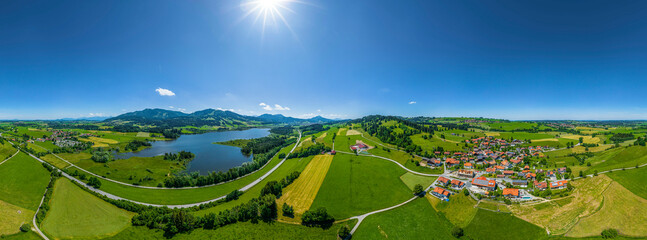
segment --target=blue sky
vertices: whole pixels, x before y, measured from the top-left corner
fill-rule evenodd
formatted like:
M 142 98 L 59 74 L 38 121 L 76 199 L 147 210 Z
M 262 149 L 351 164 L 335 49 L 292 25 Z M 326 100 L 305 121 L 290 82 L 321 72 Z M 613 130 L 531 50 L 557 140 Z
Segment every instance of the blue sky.
M 49 119 L 100 115 L 109 116 L 146 108 L 164 108 L 190 112 L 207 108 L 232 109 L 241 114 L 252 115 L 275 113 L 298 117 L 354 118 L 370 114 L 387 114 L 407 116 L 476 116 L 514 119 L 647 119 L 647 1 L 451 1 L 303 0 L 283 3 L 293 11 L 281 10 L 287 23 L 267 21 L 265 26 L 252 15 L 243 18 L 250 6 L 243 1 L 25 1 L 0 1 L 0 119 Z M 174 96 L 160 95 L 159 88 L 171 91 Z

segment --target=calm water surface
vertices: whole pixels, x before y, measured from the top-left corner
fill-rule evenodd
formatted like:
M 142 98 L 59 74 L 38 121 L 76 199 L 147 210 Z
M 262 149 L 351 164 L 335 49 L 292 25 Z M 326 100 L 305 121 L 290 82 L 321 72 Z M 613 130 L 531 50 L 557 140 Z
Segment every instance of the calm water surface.
M 238 147 L 228 146 L 212 143 L 227 141 L 237 139 L 248 139 L 264 137 L 269 135 L 269 129 L 248 129 L 250 130 L 236 131 L 213 132 L 193 135 L 182 135 L 175 140 L 169 141 L 159 141 L 151 142 L 152 147 L 133 153 L 121 153 L 115 154 L 115 158 L 120 159 L 126 159 L 134 156 L 141 157 L 151 157 L 170 152 L 189 151 L 196 155 L 195 159 L 191 161 L 187 169 L 188 172 L 198 171 L 202 174 L 206 174 L 211 171 L 226 171 L 233 167 L 240 166 L 241 164 L 252 160 L 251 156 L 248 157 L 243 155 Z

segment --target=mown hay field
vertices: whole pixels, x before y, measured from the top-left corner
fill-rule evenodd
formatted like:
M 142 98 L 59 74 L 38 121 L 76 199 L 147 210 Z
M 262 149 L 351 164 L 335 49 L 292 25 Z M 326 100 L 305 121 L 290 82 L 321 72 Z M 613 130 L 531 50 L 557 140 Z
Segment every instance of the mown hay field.
M 333 155 L 318 155 L 314 157 L 295 181 L 283 190 L 283 195 L 277 200 L 277 204 L 279 207 L 286 203 L 294 208 L 295 215 L 298 216 L 302 215 L 305 211 L 309 210 L 324 180 L 330 166 L 333 160 Z

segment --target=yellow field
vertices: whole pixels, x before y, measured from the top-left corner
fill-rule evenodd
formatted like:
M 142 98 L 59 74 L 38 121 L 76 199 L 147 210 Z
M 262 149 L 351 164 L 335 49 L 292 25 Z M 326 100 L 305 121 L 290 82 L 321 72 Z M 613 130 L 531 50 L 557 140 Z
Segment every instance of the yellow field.
M 589 148 L 589 152 L 598 152 L 606 150 L 614 145 L 610 144 L 607 144 L 609 145 L 601 145 L 597 147 L 591 147 Z M 572 148 L 572 152 L 575 153 L 582 153 L 586 152 L 586 148 L 582 146 L 576 146 Z
M 150 133 L 146 132 L 138 132 L 136 136 L 137 137 L 150 137 Z
M 49 154 L 42 157 L 40 158 L 42 159 L 53 165 L 58 168 L 63 169 L 69 166 L 69 164 L 62 160 L 51 154 Z
M 486 132 L 486 134 L 485 132 L 486 136 L 500 136 L 500 133 L 496 132 Z
M 0 201 L 0 219 L 0 236 L 4 235 L 8 235 L 18 233 L 20 226 L 24 223 L 30 223 L 31 225 L 31 220 L 35 212 L 30 210 L 25 209 L 2 201 Z
M 533 143 L 538 142 L 548 141 L 552 141 L 556 142 L 559 140 L 556 138 L 545 138 L 547 139 L 542 139 L 532 140 Z
M 293 219 L 289 218 L 283 219 L 291 221 L 296 220 L 298 216 L 299 216 L 309 209 L 315 198 L 331 164 L 333 159 L 333 155 L 318 155 L 313 158 L 300 175 L 294 182 L 284 189 L 283 194 L 277 201 L 278 208 L 281 209 L 283 203 L 293 206 L 296 217 Z
M 604 202 L 602 208 L 598 211 L 589 216 L 582 218 L 578 223 L 566 236 L 575 237 L 596 236 L 605 229 L 611 228 L 619 230 L 623 235 L 636 236 L 647 236 L 647 200 L 637 196 L 625 188 L 617 182 L 613 182 L 604 193 Z
M 563 138 L 575 140 L 579 140 L 580 137 L 584 138 L 583 139 L 583 143 L 589 143 L 593 144 L 601 142 L 599 141 L 601 140 L 597 137 L 594 138 L 591 136 L 576 135 L 570 134 L 565 134 L 561 136 Z
M 509 207 L 515 216 L 534 224 L 547 229 L 553 234 L 557 235 L 566 233 L 572 229 L 578 222 L 581 218 L 595 213 L 603 202 L 603 198 L 602 193 L 613 181 L 605 175 L 601 175 L 596 177 L 580 180 L 573 182 L 575 189 L 569 198 L 573 198 L 571 201 L 560 206 L 556 201 L 552 201 L 540 204 L 518 205 L 510 205 Z
M 81 141 L 90 141 L 94 143 L 93 147 L 109 147 L 109 144 L 116 144 L 120 142 L 112 139 L 101 138 L 97 137 L 88 137 L 88 139 L 80 138 L 78 139 Z
M 349 129 L 346 133 L 346 136 L 357 135 L 361 135 L 361 133 L 359 131 L 352 129 L 350 131 Z
M 341 134 L 348 129 L 344 128 L 339 128 L 338 132 L 337 133 L 338 136 L 342 136 L 345 134 Z

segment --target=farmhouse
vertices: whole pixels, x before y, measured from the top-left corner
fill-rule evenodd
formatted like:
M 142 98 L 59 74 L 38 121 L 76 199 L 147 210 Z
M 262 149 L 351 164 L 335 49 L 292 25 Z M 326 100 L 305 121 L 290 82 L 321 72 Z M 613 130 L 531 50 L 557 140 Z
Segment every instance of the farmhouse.
M 433 195 L 437 197 L 442 200 L 448 201 L 449 195 L 450 197 L 450 193 L 449 191 L 439 187 L 437 187 L 432 191 L 432 195 Z
M 472 180 L 472 185 L 487 190 L 494 191 L 496 188 L 496 181 L 494 180 L 488 180 L 487 178 L 483 177 L 477 177 Z
M 359 151 L 363 151 L 368 150 L 369 147 L 366 145 L 362 143 L 360 143 L 350 146 L 350 149 L 354 151 L 356 150 Z
M 445 162 L 446 162 L 446 163 L 449 167 L 458 165 L 459 163 L 460 165 L 460 161 L 453 158 L 447 158 Z
M 520 196 L 519 193 L 519 189 L 510 188 L 506 188 L 504 189 L 503 190 L 502 195 L 509 198 L 518 198 Z
M 465 163 L 464 166 L 465 169 L 473 169 L 473 164 L 471 163 Z

